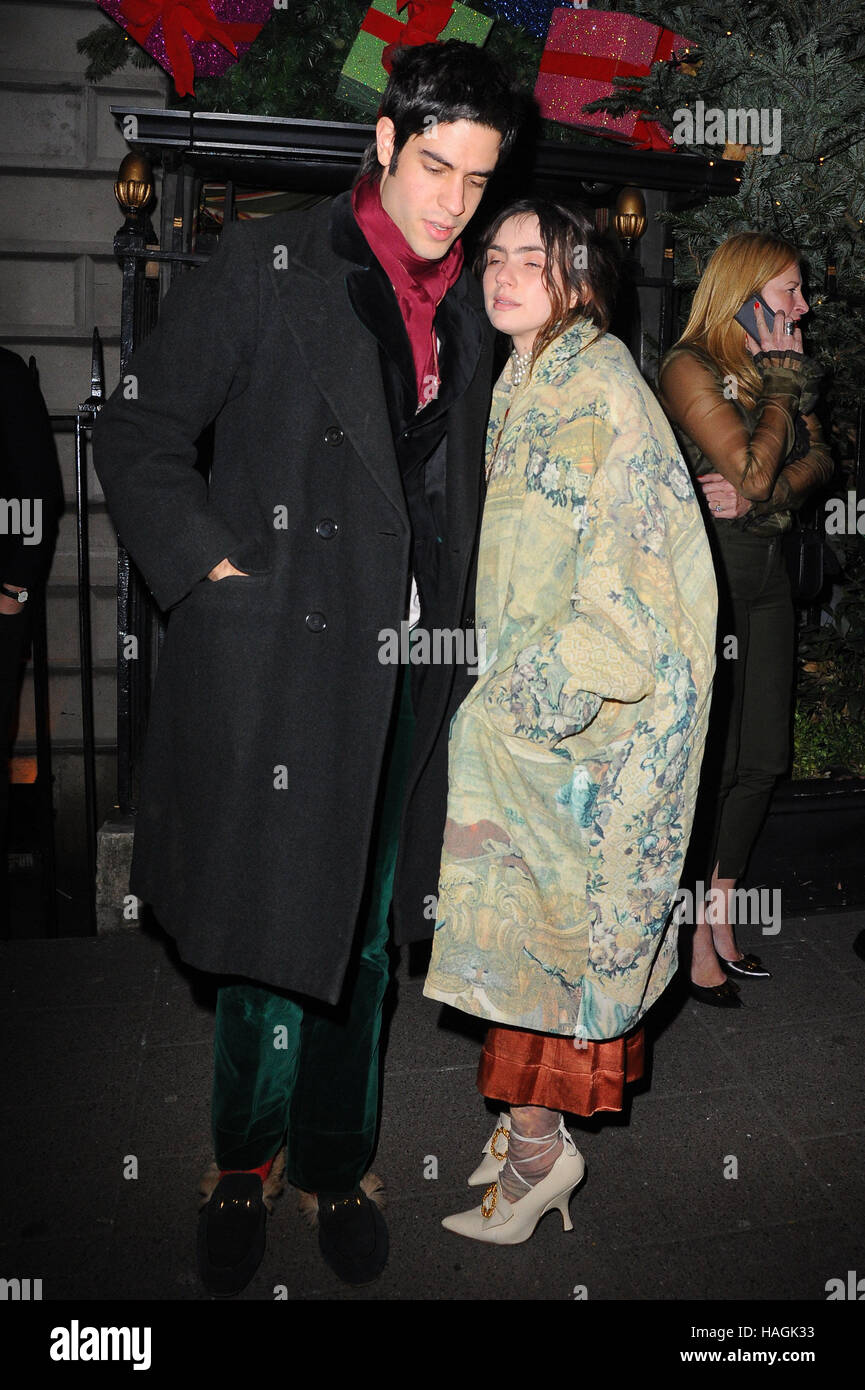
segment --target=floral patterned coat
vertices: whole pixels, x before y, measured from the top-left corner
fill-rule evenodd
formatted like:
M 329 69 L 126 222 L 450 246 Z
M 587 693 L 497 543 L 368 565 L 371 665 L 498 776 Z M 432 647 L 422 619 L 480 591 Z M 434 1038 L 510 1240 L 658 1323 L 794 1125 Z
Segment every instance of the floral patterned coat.
M 515 388 L 507 365 L 495 389 L 487 443 L 488 488 L 479 551 L 476 621 L 486 634 L 478 681 L 451 723 L 449 754 L 449 796 L 432 959 L 424 993 L 466 1012 L 525 1029 L 604 1041 L 630 1030 L 665 989 L 676 967 L 676 930 L 669 922 L 692 823 L 714 671 L 716 590 L 710 549 L 688 472 L 666 418 L 622 342 L 581 319 L 539 355 L 531 379 Z

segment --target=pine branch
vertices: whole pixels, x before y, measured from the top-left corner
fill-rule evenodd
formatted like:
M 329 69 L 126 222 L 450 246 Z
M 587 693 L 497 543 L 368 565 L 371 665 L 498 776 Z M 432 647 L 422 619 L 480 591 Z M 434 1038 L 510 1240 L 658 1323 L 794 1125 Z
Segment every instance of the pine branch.
M 78 52 L 86 55 L 89 59 L 85 74 L 86 80 L 93 82 L 99 81 L 125 66 L 130 55 L 130 42 L 120 25 L 113 23 L 101 25 L 77 41 L 76 48 Z

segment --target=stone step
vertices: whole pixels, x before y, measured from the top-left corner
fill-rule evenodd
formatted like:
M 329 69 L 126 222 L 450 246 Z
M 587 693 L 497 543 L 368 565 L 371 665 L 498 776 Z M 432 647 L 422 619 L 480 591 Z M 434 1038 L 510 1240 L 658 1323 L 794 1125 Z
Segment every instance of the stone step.
M 49 674 L 55 664 L 79 661 L 78 604 L 78 585 L 52 582 L 48 589 L 46 606 Z M 90 590 L 91 641 L 93 660 L 109 664 L 115 660 L 117 644 L 117 593 L 115 584 L 95 584 Z
M 37 746 L 34 738 L 21 738 L 16 742 L 14 755 L 10 760 L 10 781 L 34 781 Z M 53 740 L 51 746 L 52 758 L 59 756 L 81 756 L 83 743 L 80 737 L 71 741 L 59 739 Z M 95 750 L 99 755 L 116 754 L 116 736 L 109 739 L 96 737 L 94 741 Z
M 50 673 L 50 729 L 52 740 L 80 745 L 82 738 L 80 667 L 74 662 L 53 664 Z M 101 662 L 93 664 L 93 699 L 95 735 L 100 741 L 107 743 L 116 739 L 116 672 L 113 664 Z M 32 668 L 28 668 L 23 681 L 19 710 L 18 740 L 13 751 L 19 752 L 19 741 L 32 744 L 35 739 L 35 730 Z
M 116 584 L 117 544 L 116 533 L 104 501 L 92 502 L 88 510 L 88 549 L 90 565 L 90 580 L 92 585 Z M 51 571 L 51 583 L 64 585 L 77 582 L 77 554 L 78 540 L 76 511 L 74 505 L 69 507 L 60 521 L 56 548 Z

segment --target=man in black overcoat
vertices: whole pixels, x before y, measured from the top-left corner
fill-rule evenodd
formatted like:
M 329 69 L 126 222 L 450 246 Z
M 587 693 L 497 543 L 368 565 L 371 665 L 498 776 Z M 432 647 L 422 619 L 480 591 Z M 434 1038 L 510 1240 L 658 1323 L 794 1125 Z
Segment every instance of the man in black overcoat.
M 199 1220 L 199 1267 L 211 1292 L 234 1293 L 250 1280 L 264 1249 L 265 1210 L 284 1151 L 285 1174 L 316 1210 L 322 1255 L 344 1280 L 366 1283 L 385 1266 L 387 1234 L 368 1167 L 378 1126 L 380 1010 L 388 980 L 388 911 L 398 942 L 431 934 L 446 800 L 448 723 L 471 682 L 457 638 L 464 634 L 470 664 L 473 561 L 481 506 L 485 431 L 492 383 L 492 335 L 458 240 L 514 135 L 514 96 L 496 63 L 470 44 L 449 43 L 398 50 L 371 146 L 353 190 L 311 209 L 229 229 L 210 264 L 183 277 L 167 297 L 156 329 L 137 353 L 94 430 L 96 466 L 121 537 L 170 620 L 154 689 L 131 881 L 193 966 L 235 978 L 219 989 L 215 1034 L 213 1193 Z M 196 469 L 196 440 L 212 421 L 215 443 L 209 479 Z M 433 637 L 407 656 L 406 632 L 419 625 Z

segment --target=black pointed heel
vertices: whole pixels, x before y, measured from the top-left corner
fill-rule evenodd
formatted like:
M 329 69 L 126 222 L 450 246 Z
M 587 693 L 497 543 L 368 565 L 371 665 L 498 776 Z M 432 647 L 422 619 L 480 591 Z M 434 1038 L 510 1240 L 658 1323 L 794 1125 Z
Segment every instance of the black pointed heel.
M 690 983 L 690 995 L 701 1003 L 721 1008 L 739 1008 L 743 1007 L 737 988 L 729 979 L 718 986 L 705 987 Z
M 741 977 L 758 978 L 771 978 L 771 974 L 763 965 L 759 957 L 752 954 L 744 954 L 740 960 L 734 961 L 729 961 L 719 957 L 720 963 L 726 973 L 735 978 Z

